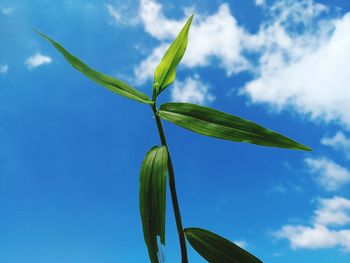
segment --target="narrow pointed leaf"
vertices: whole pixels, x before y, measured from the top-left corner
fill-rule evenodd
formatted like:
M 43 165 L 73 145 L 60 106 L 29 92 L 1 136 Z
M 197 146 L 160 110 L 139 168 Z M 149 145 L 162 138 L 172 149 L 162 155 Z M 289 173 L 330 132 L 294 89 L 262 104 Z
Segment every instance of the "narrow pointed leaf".
M 152 263 L 156 263 L 163 262 L 162 257 L 161 244 L 165 246 L 165 219 L 166 197 L 166 178 L 168 155 L 166 147 L 162 146 L 163 147 L 153 147 L 147 154 L 142 164 L 140 175 L 140 183 L 139 202 L 144 238 L 147 246 L 150 259 Z
M 155 70 L 153 86 L 153 98 L 155 98 L 168 86 L 174 81 L 176 74 L 176 67 L 179 63 L 183 56 L 187 47 L 188 41 L 188 37 L 189 29 L 193 18 L 193 14 L 188 20 L 182 29 L 177 37 L 167 50 L 162 60 Z
M 261 263 L 263 262 L 253 255 L 226 239 L 216 234 L 206 230 L 198 228 L 188 228 L 184 230 L 186 238 L 194 249 L 204 258 L 211 263 Z
M 41 36 L 54 46 L 65 58 L 73 67 L 98 84 L 106 88 L 115 93 L 128 98 L 144 103 L 150 104 L 152 103 L 148 96 L 142 93 L 134 88 L 123 82 L 110 76 L 106 75 L 95 70 L 91 68 L 77 57 L 72 55 L 57 42 L 40 32 L 36 30 L 34 31 Z
M 310 148 L 269 129 L 267 129 L 253 122 L 210 108 L 188 103 L 164 103 L 159 110 L 159 116 L 164 119 L 175 124 L 192 131 L 200 134 L 217 138 L 239 142 L 250 143 L 265 146 L 304 150 L 310 151 Z

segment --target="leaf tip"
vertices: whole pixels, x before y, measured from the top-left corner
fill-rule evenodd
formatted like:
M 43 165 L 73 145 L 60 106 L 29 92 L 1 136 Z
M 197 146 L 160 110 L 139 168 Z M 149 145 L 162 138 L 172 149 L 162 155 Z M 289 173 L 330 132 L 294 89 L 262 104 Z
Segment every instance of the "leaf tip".
M 301 143 L 297 142 L 294 141 L 294 147 L 291 149 L 300 150 L 311 152 L 312 150 L 313 149 Z
M 50 41 L 51 41 L 51 39 L 43 33 L 38 30 L 39 29 L 33 28 L 31 29 L 40 36 L 44 38 L 45 40 Z
M 41 36 L 43 35 L 39 30 L 33 27 L 32 30 L 36 33 Z
M 313 149 L 307 146 L 301 144 L 299 148 L 302 150 L 311 152 L 312 150 L 313 152 Z
M 32 30 L 36 33 L 42 36 L 44 34 L 42 33 L 37 29 L 33 27 Z
M 188 25 L 189 23 L 189 26 L 192 22 L 194 15 L 194 13 L 192 13 L 192 14 L 189 18 L 187 22 Z

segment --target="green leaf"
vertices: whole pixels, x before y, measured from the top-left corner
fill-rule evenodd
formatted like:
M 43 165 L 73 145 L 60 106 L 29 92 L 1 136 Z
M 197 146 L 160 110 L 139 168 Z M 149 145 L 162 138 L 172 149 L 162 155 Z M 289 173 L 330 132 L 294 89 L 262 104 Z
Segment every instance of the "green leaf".
M 226 239 L 216 234 L 206 230 L 198 228 L 188 228 L 184 230 L 186 238 L 194 249 L 204 258 L 211 263 L 262 263 L 262 261 L 257 258 L 253 255 L 238 246 Z
M 140 183 L 139 202 L 144 238 L 147 246 L 150 259 L 152 263 L 163 262 L 161 248 L 158 246 L 159 240 L 161 244 L 165 245 L 165 219 L 166 197 L 166 177 L 168 157 L 167 147 L 163 146 L 161 147 L 153 147 L 147 154 L 142 164 L 140 175 Z
M 174 81 L 176 74 L 176 67 L 179 63 L 183 56 L 187 47 L 188 39 L 188 35 L 189 29 L 193 18 L 193 14 L 188 20 L 182 29 L 177 37 L 167 50 L 162 60 L 155 70 L 153 86 L 153 100 L 168 86 Z
M 134 88 L 123 82 L 112 77 L 99 72 L 91 68 L 77 57 L 72 55 L 57 42 L 37 30 L 33 30 L 45 39 L 55 47 L 65 58 L 73 67 L 95 82 L 111 91 L 120 95 L 143 103 L 152 104 L 152 102 L 147 95 L 140 92 Z
M 159 116 L 164 119 L 175 124 L 192 131 L 200 134 L 217 138 L 239 142 L 250 143 L 265 146 L 304 150 L 310 151 L 310 148 L 299 143 L 271 130 L 265 128 L 253 122 L 210 108 L 188 103 L 164 103 L 159 110 Z

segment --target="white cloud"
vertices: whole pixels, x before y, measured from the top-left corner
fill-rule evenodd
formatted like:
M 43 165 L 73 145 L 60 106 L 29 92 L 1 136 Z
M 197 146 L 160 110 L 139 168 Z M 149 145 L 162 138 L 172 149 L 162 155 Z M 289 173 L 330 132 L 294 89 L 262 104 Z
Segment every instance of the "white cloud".
M 266 5 L 265 0 L 255 0 L 255 4 L 259 6 L 265 5 L 265 3 Z
M 43 55 L 39 53 L 37 53 L 31 56 L 26 59 L 25 64 L 27 65 L 28 69 L 32 69 L 37 67 L 42 66 L 42 65 L 51 63 L 52 61 L 51 57 Z
M 339 131 L 333 136 L 335 137 L 324 137 L 321 142 L 323 144 L 331 147 L 335 149 L 336 150 L 343 152 L 348 159 L 350 159 L 350 138 L 347 138 L 344 133 L 343 133 Z
M 315 211 L 315 215 L 314 220 L 315 224 L 326 226 L 333 225 L 337 225 L 342 226 L 350 223 L 350 200 L 340 197 L 336 196 L 331 199 L 321 199 L 319 203 L 320 203 L 320 207 Z
M 289 240 L 290 244 L 293 249 L 298 249 L 302 248 L 307 249 L 311 249 L 330 248 L 338 246 L 345 250 L 350 251 L 350 229 L 332 229 L 331 225 L 346 226 L 350 221 L 350 200 L 336 196 L 330 199 L 320 199 L 319 208 L 315 211 L 315 215 L 312 221 L 312 226 L 294 225 L 286 225 L 281 228 L 281 230 L 275 233 L 276 237 Z
M 259 57 L 258 65 L 255 69 L 257 73 L 268 72 L 273 72 L 277 70 L 282 66 L 296 62 L 306 54 L 311 52 L 324 43 L 324 39 L 333 27 L 324 23 L 315 23 L 320 15 L 328 10 L 326 7 L 320 4 L 315 4 L 310 0 L 300 0 L 298 1 L 277 1 L 267 11 L 270 18 L 259 26 L 260 28 L 256 35 L 245 35 L 244 45 L 247 50 L 252 52 L 256 52 Z
M 196 13 L 195 19 L 191 27 L 189 38 L 188 48 L 180 65 L 190 68 L 197 66 L 201 67 L 210 65 L 213 58 L 216 58 L 220 67 L 224 68 L 229 75 L 248 68 L 249 64 L 245 58 L 241 55 L 241 42 L 245 33 L 243 29 L 238 27 L 236 19 L 231 14 L 228 4 L 222 4 L 216 13 L 206 16 L 202 16 Z M 139 66 L 135 68 L 135 75 L 141 83 L 151 77 L 156 66 L 164 54 L 166 49 L 177 35 L 181 29 L 189 15 L 187 11 L 183 19 L 177 20 L 169 19 L 165 17 L 162 11 L 162 5 L 153 0 L 141 0 L 140 9 L 140 17 L 144 27 L 145 31 L 155 38 L 161 41 L 160 43 L 146 59 L 141 62 Z
M 162 11 L 162 5 L 152 0 L 140 0 L 140 7 L 139 14 L 142 22 L 144 26 L 146 32 L 152 36 L 160 40 L 169 39 L 176 37 L 176 36 L 186 21 L 185 18 L 179 21 L 167 19 L 164 15 Z
M 316 179 L 317 183 L 324 187 L 327 191 L 333 191 L 337 190 L 345 184 L 350 183 L 350 172 L 346 168 L 339 165 L 328 159 L 322 157 L 320 158 L 315 158 L 313 159 L 309 158 L 305 160 L 310 169 L 312 173 L 316 174 Z
M 345 243 L 341 242 L 340 238 L 339 231 L 331 231 L 327 228 L 323 226 L 317 225 L 313 227 L 286 225 L 275 235 L 279 238 L 285 238 L 289 240 L 292 248 L 295 249 L 301 248 L 310 249 L 329 248 L 334 247 L 338 245 L 344 246 L 346 248 L 350 249 L 350 244 Z
M 0 74 L 7 74 L 9 67 L 7 64 L 0 64 Z
M 195 75 L 193 78 L 191 77 L 186 78 L 184 82 L 178 81 L 174 81 L 174 86 L 171 91 L 172 100 L 178 102 L 185 102 L 203 104 L 207 104 L 213 101 L 216 98 L 208 91 L 210 90 L 209 86 L 201 82 L 198 75 Z
M 350 91 L 349 87 L 350 79 L 348 72 L 350 57 L 350 52 L 348 48 L 350 44 L 350 12 L 339 19 L 320 19 L 319 15 L 328 10 L 324 6 L 308 1 L 293 1 L 300 4 L 295 7 L 282 10 L 273 23 L 261 28 L 259 34 L 252 36 L 248 42 L 252 49 L 256 44 L 256 50 L 262 54 L 259 60 L 259 65 L 256 70 L 257 78 L 245 85 L 243 92 L 249 96 L 253 102 L 267 103 L 279 109 L 290 107 L 302 114 L 308 115 L 313 119 L 319 119 L 326 122 L 337 121 L 349 129 L 350 125 Z M 296 29 L 298 26 L 302 28 L 301 32 Z M 303 3 L 308 7 L 301 9 Z M 283 2 L 279 2 L 281 6 Z
M 10 15 L 13 11 L 13 8 L 11 7 L 7 7 L 3 8 L 0 8 L 2 13 L 6 15 Z
M 248 62 L 241 54 L 242 50 L 241 42 L 244 35 L 244 32 L 242 28 L 238 27 L 236 19 L 231 15 L 229 7 L 227 4 L 222 4 L 214 15 L 203 17 L 198 16 L 197 21 L 191 29 L 191 34 L 189 38 L 188 51 L 184 57 L 183 64 L 189 67 L 200 66 L 206 66 L 211 64 L 213 58 L 218 59 L 220 66 L 224 68 L 229 75 L 240 71 L 249 67 Z

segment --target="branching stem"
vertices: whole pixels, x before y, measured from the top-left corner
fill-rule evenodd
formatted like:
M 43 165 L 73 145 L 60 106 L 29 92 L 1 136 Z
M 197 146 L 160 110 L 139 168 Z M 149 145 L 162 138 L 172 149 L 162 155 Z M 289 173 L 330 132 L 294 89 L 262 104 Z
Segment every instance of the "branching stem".
M 158 115 L 155 101 L 153 105 L 152 103 L 152 109 L 155 117 L 160 138 L 162 145 L 167 147 L 168 151 L 168 164 L 169 184 L 173 207 L 179 239 L 180 244 L 181 252 L 182 263 L 188 263 L 187 252 L 186 242 L 182 224 L 181 216 L 177 197 L 174 172 L 172 163 L 164 132 L 161 121 Z

